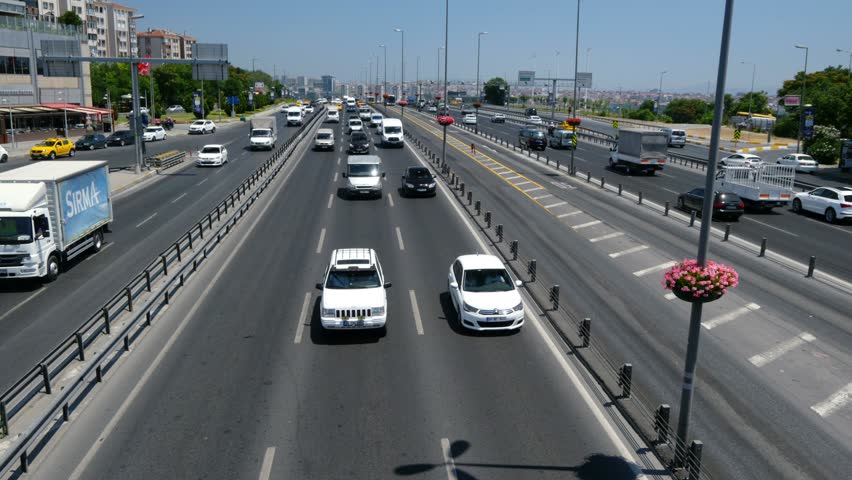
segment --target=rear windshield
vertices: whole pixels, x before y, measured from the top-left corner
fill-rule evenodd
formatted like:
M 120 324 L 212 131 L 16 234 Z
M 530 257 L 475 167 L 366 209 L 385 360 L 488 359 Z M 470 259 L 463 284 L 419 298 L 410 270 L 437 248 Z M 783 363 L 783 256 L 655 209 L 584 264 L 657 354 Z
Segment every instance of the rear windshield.
M 301 113 L 299 112 L 288 112 L 288 117 L 292 117 L 301 116 Z
M 337 110 L 330 110 L 327 112 L 329 116 L 338 116 L 338 114 Z
M 536 132 L 532 132 L 530 136 L 533 138 L 540 139 L 544 138 L 545 136 L 543 132 L 539 131 L 534 131 Z
M 686 135 L 684 131 L 674 130 L 671 133 L 672 136 L 676 136 L 681 137 Z
M 356 132 L 352 134 L 351 140 L 354 141 L 363 141 L 368 139 L 366 138 L 368 138 L 366 134 L 361 132 Z
M 362 125 L 362 122 L 359 120 L 350 120 L 349 123 L 351 125 Z

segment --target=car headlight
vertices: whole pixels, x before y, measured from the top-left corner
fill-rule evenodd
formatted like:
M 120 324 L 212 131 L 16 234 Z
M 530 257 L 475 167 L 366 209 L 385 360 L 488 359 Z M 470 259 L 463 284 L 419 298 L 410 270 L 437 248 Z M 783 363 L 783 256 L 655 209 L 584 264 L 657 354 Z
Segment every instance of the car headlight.
M 513 311 L 519 311 L 523 310 L 524 307 L 522 302 L 520 303 L 514 307 L 513 306 Z
M 349 145 L 349 148 L 354 148 L 354 146 L 351 142 Z
M 479 310 L 471 306 L 465 302 L 463 302 L 463 307 L 464 311 L 473 313 L 477 313 L 478 311 Z
M 414 188 L 414 185 L 410 183 L 406 183 L 405 186 L 408 188 Z
M 327 317 L 331 317 L 335 316 L 335 309 L 331 308 L 327 308 L 323 307 L 321 310 L 321 315 Z
M 371 315 L 374 316 L 383 315 L 385 312 L 385 308 L 386 307 L 383 306 L 379 307 L 373 307 L 371 310 Z
M 429 188 L 434 188 L 436 187 L 436 183 L 434 182 L 431 183 L 426 186 Z

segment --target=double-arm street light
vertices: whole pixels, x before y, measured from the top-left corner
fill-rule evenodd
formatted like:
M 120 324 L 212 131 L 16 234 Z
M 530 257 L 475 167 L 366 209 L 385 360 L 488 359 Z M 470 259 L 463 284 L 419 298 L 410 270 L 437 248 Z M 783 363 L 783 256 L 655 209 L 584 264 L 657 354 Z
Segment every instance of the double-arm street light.
M 406 100 L 405 96 L 404 87 L 404 71 L 405 67 L 404 60 L 404 30 L 400 28 L 395 28 L 394 31 L 401 33 L 401 66 L 400 89 L 400 100 Z
M 805 104 L 805 90 L 807 70 L 807 66 L 809 47 L 802 45 L 795 45 L 795 48 L 804 50 L 805 52 L 804 66 L 802 82 L 799 111 L 800 113 L 796 153 L 800 153 L 800 146 L 803 133 L 804 117 L 803 112 Z
M 849 74 L 850 81 L 852 81 L 852 51 L 839 48 L 835 50 L 839 53 L 845 53 L 849 54 L 849 62 L 848 66 Z
M 135 173 L 141 173 L 142 163 L 142 157 L 144 150 L 142 143 L 144 138 L 140 135 L 140 125 L 141 120 L 139 96 L 140 96 L 139 87 L 138 65 L 133 58 L 134 54 L 130 39 L 128 39 L 128 52 L 130 60 L 130 65 L 132 85 L 132 101 L 134 120 L 133 130 L 134 134 L 134 147 L 136 159 Z M 135 15 L 128 18 L 132 21 L 144 18 L 144 15 Z
M 481 40 L 481 36 L 489 33 L 485 31 L 483 32 L 478 32 L 477 59 L 476 85 L 477 98 L 476 102 L 481 102 L 480 83 L 480 60 Z

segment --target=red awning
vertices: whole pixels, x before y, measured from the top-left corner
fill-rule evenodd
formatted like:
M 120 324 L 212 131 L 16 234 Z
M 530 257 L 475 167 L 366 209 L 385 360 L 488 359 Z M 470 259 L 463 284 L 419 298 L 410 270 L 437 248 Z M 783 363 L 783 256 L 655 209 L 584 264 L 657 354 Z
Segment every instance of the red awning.
M 110 111 L 108 109 L 96 107 L 86 107 L 73 104 L 51 103 L 49 104 L 41 104 L 41 106 L 51 108 L 58 110 L 65 110 L 77 113 L 80 113 L 88 115 L 96 115 L 98 116 L 109 115 Z

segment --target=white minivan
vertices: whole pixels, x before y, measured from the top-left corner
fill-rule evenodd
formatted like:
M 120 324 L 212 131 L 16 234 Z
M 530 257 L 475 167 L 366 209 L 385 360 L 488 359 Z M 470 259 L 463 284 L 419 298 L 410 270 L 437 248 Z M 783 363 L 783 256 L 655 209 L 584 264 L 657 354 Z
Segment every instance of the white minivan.
M 686 131 L 679 129 L 665 128 L 664 131 L 666 133 L 668 144 L 668 146 L 676 146 L 684 149 L 686 142 Z
M 341 174 L 346 183 L 344 190 L 349 197 L 371 196 L 381 198 L 382 194 L 383 179 L 387 175 L 381 170 L 383 169 L 380 157 L 376 155 L 352 155 L 347 158 L 347 169 Z
M 302 109 L 299 107 L 289 107 L 286 112 L 288 126 L 301 126 L 303 123 L 303 118 Z
M 404 146 L 403 131 L 403 125 L 400 119 L 390 118 L 384 118 L 381 127 L 381 143 L 383 147 L 397 146 L 401 148 Z
M 338 111 L 336 108 L 332 108 L 327 110 L 326 123 L 339 123 L 340 121 L 340 116 Z

